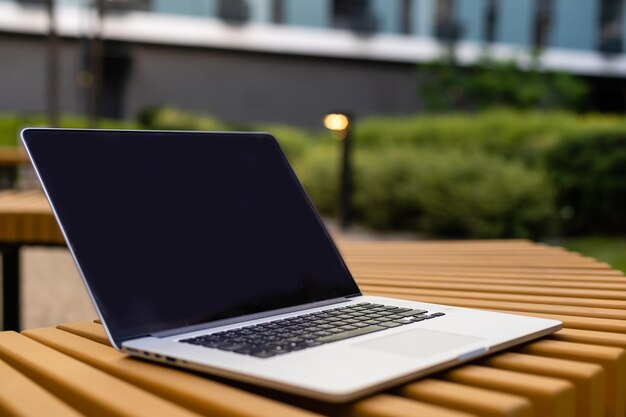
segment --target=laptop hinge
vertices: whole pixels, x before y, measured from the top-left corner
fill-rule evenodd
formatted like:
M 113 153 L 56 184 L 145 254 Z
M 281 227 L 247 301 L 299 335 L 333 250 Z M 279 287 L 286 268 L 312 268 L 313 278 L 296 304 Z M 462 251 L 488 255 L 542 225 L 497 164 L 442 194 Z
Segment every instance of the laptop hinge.
M 347 302 L 349 297 L 342 297 L 311 303 L 303 304 L 295 306 L 272 310 L 241 316 L 225 319 L 172 329 L 153 333 L 150 336 L 162 338 L 180 334 L 193 332 L 226 325 L 239 323 L 292 312 L 313 308 L 342 303 Z

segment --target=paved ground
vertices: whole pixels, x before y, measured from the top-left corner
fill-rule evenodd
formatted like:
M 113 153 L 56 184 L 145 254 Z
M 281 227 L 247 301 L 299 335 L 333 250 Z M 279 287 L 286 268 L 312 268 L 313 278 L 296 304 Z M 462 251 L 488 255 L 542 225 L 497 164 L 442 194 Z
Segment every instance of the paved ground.
M 22 249 L 22 282 L 23 328 L 32 328 L 50 326 L 63 322 L 95 319 L 96 315 L 69 252 L 62 248 L 27 248 Z M 405 240 L 418 238 L 418 236 L 404 233 L 383 234 L 375 233 L 359 227 L 353 227 L 347 232 L 341 232 L 333 221 L 326 221 L 330 233 L 337 239 L 354 240 Z

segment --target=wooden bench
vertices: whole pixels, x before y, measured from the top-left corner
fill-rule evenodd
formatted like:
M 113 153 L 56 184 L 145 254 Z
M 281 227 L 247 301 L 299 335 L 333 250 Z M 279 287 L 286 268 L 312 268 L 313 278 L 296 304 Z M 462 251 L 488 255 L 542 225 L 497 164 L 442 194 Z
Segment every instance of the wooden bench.
M 626 280 L 622 274 L 597 261 L 557 248 L 525 241 L 476 241 L 472 242 L 431 242 L 341 243 L 340 248 L 362 289 L 366 293 L 562 319 L 566 328 L 553 335 L 346 405 L 337 406 L 132 359 L 110 347 L 102 326 L 92 321 L 61 324 L 57 327 L 0 333 L 0 415 L 39 416 L 44 415 L 67 416 L 256 416 L 455 417 L 626 417 Z
M 0 192 L 0 252 L 2 256 L 2 284 L 3 330 L 20 330 L 20 248 L 25 245 L 61 246 L 65 245 L 65 241 L 44 195 L 39 190 L 25 191 L 17 191 L 8 190 Z

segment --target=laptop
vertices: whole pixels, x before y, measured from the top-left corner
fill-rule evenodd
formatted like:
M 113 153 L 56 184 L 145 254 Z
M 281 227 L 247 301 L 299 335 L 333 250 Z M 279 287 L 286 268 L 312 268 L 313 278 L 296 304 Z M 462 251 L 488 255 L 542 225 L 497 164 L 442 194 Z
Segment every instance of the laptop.
M 275 139 L 267 133 L 39 129 L 29 128 L 22 132 L 23 141 L 112 346 L 133 356 L 331 402 L 345 402 L 551 333 L 561 328 L 559 321 L 389 298 L 363 295 Z

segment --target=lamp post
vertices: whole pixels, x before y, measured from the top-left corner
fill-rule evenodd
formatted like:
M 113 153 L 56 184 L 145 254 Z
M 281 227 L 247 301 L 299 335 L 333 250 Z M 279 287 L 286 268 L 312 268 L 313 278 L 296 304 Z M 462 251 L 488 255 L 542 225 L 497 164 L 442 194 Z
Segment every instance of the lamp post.
M 95 10 L 96 22 L 96 27 L 90 45 L 90 57 L 89 68 L 91 76 L 90 92 L 89 97 L 89 126 L 93 128 L 97 127 L 100 110 L 101 91 L 102 75 L 103 71 L 102 64 L 103 48 L 104 48 L 102 32 L 103 28 L 105 9 L 105 0 L 94 0 L 93 5 Z
M 55 0 L 47 0 L 46 4 L 49 22 L 48 33 L 47 62 L 47 103 L 48 123 L 50 127 L 58 127 L 59 123 L 59 103 L 58 80 L 58 68 L 59 64 L 58 59 L 59 50 L 57 30 L 56 26 L 55 7 Z
M 351 119 L 349 115 L 345 113 L 329 113 L 324 118 L 324 126 L 331 131 L 332 136 L 341 143 L 340 177 L 339 190 L 339 220 L 341 229 L 345 229 L 350 225 L 352 208 L 351 205 L 352 181 L 351 164 L 351 137 L 350 133 Z

